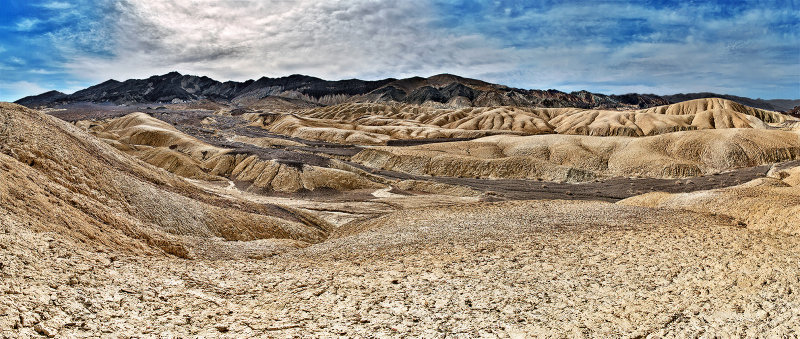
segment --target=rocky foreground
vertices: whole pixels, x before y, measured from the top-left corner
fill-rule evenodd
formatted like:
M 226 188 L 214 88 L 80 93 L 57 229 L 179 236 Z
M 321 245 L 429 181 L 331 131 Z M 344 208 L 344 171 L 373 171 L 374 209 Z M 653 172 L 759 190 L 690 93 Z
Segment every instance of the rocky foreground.
M 190 260 L 120 255 L 79 250 L 55 233 L 33 233 L 0 214 L 0 273 L 0 337 L 20 337 L 40 335 L 66 337 L 108 336 L 179 337 L 394 336 L 457 337 L 704 336 L 785 336 L 800 332 L 799 237 L 745 229 L 731 218 L 716 215 L 634 207 L 595 202 L 533 201 L 481 204 L 402 211 L 342 229 L 326 242 L 268 257 L 225 261 Z

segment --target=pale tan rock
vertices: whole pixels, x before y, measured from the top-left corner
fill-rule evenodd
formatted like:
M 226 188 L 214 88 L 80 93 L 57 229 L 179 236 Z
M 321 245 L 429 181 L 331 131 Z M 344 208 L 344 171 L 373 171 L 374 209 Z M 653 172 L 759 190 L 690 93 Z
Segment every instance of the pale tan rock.
M 271 188 L 278 192 L 296 192 L 303 188 L 303 184 L 300 177 L 300 171 L 296 168 L 292 166 L 280 165 L 276 175 L 271 182 Z
M 38 333 L 42 335 L 50 338 L 54 337 L 58 334 L 55 330 L 40 323 L 34 325 L 34 330 Z

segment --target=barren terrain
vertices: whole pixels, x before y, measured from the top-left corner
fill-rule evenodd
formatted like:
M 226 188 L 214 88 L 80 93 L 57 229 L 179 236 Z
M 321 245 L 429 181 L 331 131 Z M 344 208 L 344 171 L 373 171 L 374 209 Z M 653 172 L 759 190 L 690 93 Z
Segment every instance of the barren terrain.
M 777 233 L 753 231 L 738 226 L 731 218 L 690 212 L 624 207 L 597 202 L 535 201 L 407 210 L 385 216 L 368 225 L 354 225 L 326 243 L 263 258 L 217 261 L 193 261 L 68 250 L 56 234 L 9 231 L 0 238 L 6 251 L 3 286 L 3 328 L 19 328 L 5 333 L 34 334 L 38 328 L 65 336 L 116 334 L 191 336 L 408 336 L 603 336 L 788 335 L 800 330 L 796 238 Z
M 459 107 L 457 94 L 447 105 L 414 102 L 412 94 L 401 102 L 378 100 L 355 102 L 333 96 L 300 105 L 283 97 L 249 95 L 227 102 L 197 100 L 179 103 L 117 105 L 73 101 L 38 111 L 12 104 L 0 103 L 0 337 L 334 337 L 586 337 L 789 336 L 800 332 L 800 252 L 800 162 L 800 135 L 797 118 L 720 99 L 700 99 L 656 107 L 548 108 L 479 103 L 495 95 L 490 85 L 479 82 L 466 84 L 482 93 Z M 410 94 L 429 85 L 441 91 L 455 90 L 446 76 L 416 81 L 399 80 L 392 85 Z M 365 98 L 386 86 L 376 82 Z

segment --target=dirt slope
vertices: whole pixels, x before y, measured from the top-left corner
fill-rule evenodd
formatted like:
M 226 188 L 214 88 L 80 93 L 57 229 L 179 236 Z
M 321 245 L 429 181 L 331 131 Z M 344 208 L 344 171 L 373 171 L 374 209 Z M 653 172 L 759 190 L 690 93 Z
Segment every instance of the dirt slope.
M 30 225 L 33 230 L 59 233 L 86 246 L 138 253 L 157 253 L 163 251 L 182 256 L 193 256 L 194 241 L 235 240 L 252 240 L 270 238 L 292 239 L 303 242 L 316 242 L 324 239 L 327 232 L 325 224 L 311 217 L 277 206 L 251 204 L 208 194 L 176 176 L 131 158 L 67 123 L 17 105 L 0 103 L 0 199 L 0 208 L 17 222 Z
M 633 197 L 620 201 L 619 204 L 627 205 L 670 208 L 697 211 L 711 212 L 734 217 L 741 222 L 741 226 L 758 230 L 778 231 L 796 235 L 800 235 L 800 182 L 800 167 L 793 167 L 771 172 L 773 178 L 762 178 L 740 185 L 728 188 L 679 194 L 656 192 Z

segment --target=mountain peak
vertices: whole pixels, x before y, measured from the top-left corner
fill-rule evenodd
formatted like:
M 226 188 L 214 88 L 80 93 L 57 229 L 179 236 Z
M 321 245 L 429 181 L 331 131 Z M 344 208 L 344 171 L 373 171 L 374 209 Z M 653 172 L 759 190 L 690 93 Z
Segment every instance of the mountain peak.
M 47 92 L 37 95 L 24 98 L 16 101 L 15 103 L 25 106 L 29 107 L 33 107 L 44 106 L 49 104 L 63 99 L 67 97 L 67 95 L 59 91 L 52 90 Z

